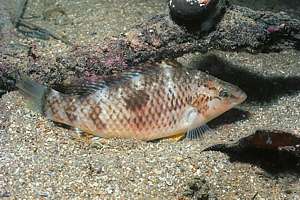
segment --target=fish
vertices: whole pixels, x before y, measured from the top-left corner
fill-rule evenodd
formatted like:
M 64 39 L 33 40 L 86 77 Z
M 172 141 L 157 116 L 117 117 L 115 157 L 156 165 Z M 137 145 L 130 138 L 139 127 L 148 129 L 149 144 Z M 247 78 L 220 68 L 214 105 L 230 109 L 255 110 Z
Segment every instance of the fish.
M 64 124 L 75 128 L 87 133 L 104 138 L 129 138 L 138 140 L 149 141 L 165 138 L 169 138 L 181 136 L 191 139 L 199 139 L 207 127 L 206 123 L 232 108 L 242 103 L 248 97 L 239 87 L 219 79 L 199 70 L 181 67 L 171 62 L 166 62 L 147 64 L 141 67 L 137 67 L 129 69 L 117 75 L 106 76 L 99 79 L 85 80 L 62 87 L 60 90 L 51 88 L 25 77 L 19 78 L 16 85 L 19 90 L 27 99 L 33 109 L 52 121 Z

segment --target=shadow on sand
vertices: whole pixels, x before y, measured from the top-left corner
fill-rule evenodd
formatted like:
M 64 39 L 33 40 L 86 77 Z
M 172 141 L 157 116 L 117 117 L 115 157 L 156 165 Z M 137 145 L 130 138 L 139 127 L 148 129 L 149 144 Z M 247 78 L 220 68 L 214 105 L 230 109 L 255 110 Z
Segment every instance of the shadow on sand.
M 228 155 L 231 162 L 240 162 L 247 163 L 261 167 L 263 169 L 267 172 L 273 175 L 286 174 L 291 174 L 300 177 L 300 137 L 291 133 L 273 130 L 274 131 L 266 130 L 258 130 L 253 134 L 242 138 L 236 142 L 232 143 L 218 144 L 208 147 L 203 151 L 219 151 Z

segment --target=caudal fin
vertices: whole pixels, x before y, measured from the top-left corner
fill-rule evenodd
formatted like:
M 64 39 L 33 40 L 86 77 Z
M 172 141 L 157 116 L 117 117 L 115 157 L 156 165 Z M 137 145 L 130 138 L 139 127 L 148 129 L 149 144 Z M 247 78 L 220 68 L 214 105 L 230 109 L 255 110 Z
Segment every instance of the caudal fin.
M 43 108 L 45 96 L 48 90 L 48 88 L 36 82 L 25 77 L 21 77 L 17 79 L 16 85 L 17 87 L 24 96 L 28 99 L 28 103 L 31 109 L 37 112 L 42 114 L 43 112 Z

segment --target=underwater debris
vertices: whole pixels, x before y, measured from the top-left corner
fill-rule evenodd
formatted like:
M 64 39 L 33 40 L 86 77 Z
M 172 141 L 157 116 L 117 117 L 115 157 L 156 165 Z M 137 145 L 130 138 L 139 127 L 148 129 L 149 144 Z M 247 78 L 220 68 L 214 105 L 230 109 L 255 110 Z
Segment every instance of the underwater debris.
M 218 144 L 207 148 L 202 151 L 219 151 L 225 153 L 230 156 L 230 160 L 232 161 L 244 162 L 254 164 L 259 166 L 265 170 L 272 173 L 288 172 L 292 172 L 300 174 L 300 135 L 282 131 L 276 130 L 258 130 L 253 134 L 243 138 L 234 143 L 222 144 Z
M 22 19 L 25 13 L 27 7 L 28 1 L 29 0 L 18 0 L 17 2 L 16 0 L 17 7 L 16 5 L 17 9 L 16 7 L 16 13 L 12 16 L 12 20 L 16 28 L 18 25 L 18 24 Z
M 46 40 L 50 40 L 48 39 L 53 38 L 61 41 L 66 44 L 71 44 L 65 37 L 61 36 L 58 35 L 48 30 L 38 26 L 22 20 L 21 19 L 18 23 L 17 30 L 26 36 L 36 38 Z
M 107 71 L 111 71 L 111 69 L 118 70 L 137 65 L 150 61 L 159 61 L 165 59 L 173 59 L 181 56 L 187 53 L 198 52 L 205 53 L 210 49 L 221 49 L 226 51 L 237 50 L 244 50 L 250 52 L 259 52 L 261 51 L 268 52 L 268 47 L 270 47 L 269 51 L 294 47 L 293 42 L 284 43 L 284 41 L 292 40 L 293 36 L 288 37 L 284 36 L 280 36 L 280 40 L 270 40 L 271 35 L 266 31 L 266 27 L 284 23 L 288 24 L 290 20 L 290 25 L 300 31 L 300 21 L 289 18 L 285 15 L 280 13 L 265 13 L 262 11 L 254 11 L 250 9 L 232 5 L 228 7 L 221 21 L 217 24 L 216 29 L 205 35 L 200 31 L 191 33 L 176 24 L 171 22 L 168 16 L 164 15 L 158 15 L 138 25 L 128 32 L 117 37 L 110 38 L 101 44 L 91 44 L 87 46 L 78 47 L 66 57 L 58 60 L 62 60 L 69 65 L 75 66 L 79 66 L 97 74 Z M 266 17 L 262 19 L 256 19 L 257 15 L 265 15 Z M 242 17 L 246 21 L 241 21 Z M 109 62 L 115 60 L 119 62 Z M 279 47 L 275 50 L 274 46 Z M 114 59 L 114 57 L 119 58 L 121 59 Z
M 46 29 L 30 23 L 25 20 L 24 19 L 24 15 L 27 7 L 28 1 L 29 0 L 21 0 L 17 1 L 17 6 L 16 13 L 14 17 L 12 17 L 13 22 L 17 30 L 18 31 L 26 36 L 45 40 L 49 40 L 51 38 L 55 38 L 53 39 L 59 40 L 66 44 L 72 44 L 67 39 L 61 36 Z

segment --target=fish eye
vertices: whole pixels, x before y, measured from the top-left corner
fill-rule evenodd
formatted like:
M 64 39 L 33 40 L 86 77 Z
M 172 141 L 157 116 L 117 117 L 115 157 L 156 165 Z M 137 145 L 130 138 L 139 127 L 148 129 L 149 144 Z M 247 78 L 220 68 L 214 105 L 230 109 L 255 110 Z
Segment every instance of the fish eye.
M 219 96 L 221 97 L 225 97 L 225 98 L 230 96 L 228 91 L 224 89 L 222 89 L 221 91 L 220 89 Z

